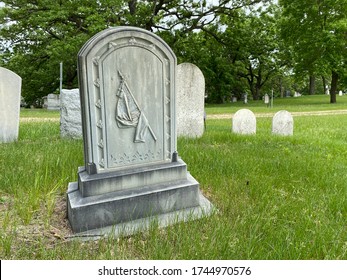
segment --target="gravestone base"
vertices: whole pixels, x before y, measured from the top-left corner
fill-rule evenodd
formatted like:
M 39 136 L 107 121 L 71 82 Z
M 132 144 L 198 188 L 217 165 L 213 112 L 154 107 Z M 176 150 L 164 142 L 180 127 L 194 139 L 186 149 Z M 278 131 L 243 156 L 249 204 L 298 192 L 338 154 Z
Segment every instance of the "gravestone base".
M 106 234 L 121 235 L 128 235 L 140 230 L 144 230 L 149 227 L 152 221 L 157 221 L 160 226 L 166 226 L 176 222 L 200 218 L 211 213 L 213 207 L 208 200 L 203 197 L 199 189 L 199 184 L 187 171 L 182 179 L 182 165 L 186 164 L 180 160 L 177 167 L 174 167 L 174 173 L 179 170 L 176 180 L 171 179 L 166 182 L 161 182 L 163 177 L 168 172 L 166 168 L 156 174 L 159 183 L 155 183 L 155 179 L 151 178 L 151 184 L 147 185 L 89 196 L 83 196 L 81 190 L 81 182 L 74 182 L 69 184 L 67 196 L 68 219 L 69 219 L 73 232 L 85 236 L 92 235 L 102 236 Z M 88 187 L 93 189 L 93 185 L 98 189 L 109 189 L 112 181 L 109 176 L 104 177 L 98 173 L 99 179 L 88 180 Z M 139 174 L 139 177 L 151 177 L 153 176 Z M 119 178 L 115 176 L 114 183 L 119 182 Z M 125 178 L 126 182 L 130 178 Z

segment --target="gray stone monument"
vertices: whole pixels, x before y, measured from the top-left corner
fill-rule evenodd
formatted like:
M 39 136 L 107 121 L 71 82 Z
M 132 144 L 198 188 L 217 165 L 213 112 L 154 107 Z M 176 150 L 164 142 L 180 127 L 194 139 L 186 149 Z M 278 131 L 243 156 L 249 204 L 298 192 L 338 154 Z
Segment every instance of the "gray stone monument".
M 60 110 L 60 95 L 58 94 L 48 94 L 47 97 L 47 110 Z
M 177 136 L 194 137 L 201 137 L 204 132 L 204 110 L 205 88 L 205 80 L 202 72 L 196 65 L 189 63 L 182 63 L 177 66 L 177 106 Z
M 82 128 L 81 113 L 80 96 L 79 89 L 74 89 L 70 90 L 62 89 L 60 96 L 60 128 L 61 137 L 66 138 L 82 138 Z
M 272 133 L 278 135 L 288 136 L 293 135 L 293 124 L 294 124 L 292 115 L 287 111 L 285 110 L 281 110 L 274 115 L 272 122 Z
M 22 78 L 15 73 L 7 69 L 0 67 L 0 143 L 4 143 L 16 141 L 18 139 L 19 127 L 20 106 L 21 96 L 21 84 Z
M 207 215 L 213 210 L 208 200 L 203 197 L 199 189 L 199 184 L 187 171 L 187 166 L 176 152 L 176 95 L 175 91 L 176 63 L 175 55 L 165 42 L 153 33 L 135 27 L 118 27 L 105 30 L 92 37 L 80 50 L 78 59 L 85 165 L 78 170 L 78 182 L 69 183 L 67 195 L 68 218 L 73 231 L 84 235 L 105 234 L 131 234 L 136 231 L 146 229 L 154 219 L 161 226 L 188 219 L 192 219 Z
M 234 115 L 232 119 L 232 132 L 236 133 L 237 134 L 246 134 L 244 135 L 251 134 L 255 134 L 256 132 L 256 118 L 253 112 L 248 109 L 239 109 Z

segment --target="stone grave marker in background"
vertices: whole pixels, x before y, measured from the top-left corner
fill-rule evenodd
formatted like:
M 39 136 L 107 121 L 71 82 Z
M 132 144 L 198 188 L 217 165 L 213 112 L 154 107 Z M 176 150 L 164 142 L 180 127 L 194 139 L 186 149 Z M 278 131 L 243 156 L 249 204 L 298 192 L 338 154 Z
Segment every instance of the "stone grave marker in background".
M 177 66 L 177 99 L 177 136 L 194 137 L 199 137 L 203 135 L 204 129 L 204 110 L 205 88 L 205 80 L 202 72 L 196 65 L 189 63 L 182 63 Z
M 92 37 L 80 50 L 78 58 L 84 149 L 84 166 L 79 168 L 78 182 L 69 183 L 67 195 L 68 216 L 73 232 L 86 234 L 130 234 L 137 230 L 145 229 L 155 219 L 160 227 L 189 218 L 198 218 L 211 212 L 212 207 L 208 200 L 201 195 L 198 182 L 187 172 L 187 166 L 176 152 L 177 139 L 176 130 L 176 95 L 175 91 L 176 63 L 175 55 L 166 43 L 155 34 L 135 27 L 118 27 L 105 30 Z
M 60 95 L 58 94 L 48 94 L 47 97 L 47 109 L 50 110 L 60 110 Z
M 21 96 L 21 84 L 22 80 L 20 76 L 13 72 L 0 66 L 0 143 L 4 143 L 16 141 L 18 139 L 19 127 L 20 106 Z
M 281 110 L 274 115 L 272 122 L 272 133 L 278 135 L 288 136 L 293 135 L 293 128 L 294 124 L 292 114 L 285 110 Z
M 81 113 L 80 96 L 79 89 L 74 89 L 70 90 L 62 89 L 60 96 L 60 101 L 61 105 L 60 112 L 60 127 L 61 137 L 66 138 L 82 138 L 82 128 Z
M 234 115 L 232 119 L 232 130 L 234 133 L 241 134 L 255 134 L 256 132 L 256 118 L 253 112 L 248 109 L 239 109 Z

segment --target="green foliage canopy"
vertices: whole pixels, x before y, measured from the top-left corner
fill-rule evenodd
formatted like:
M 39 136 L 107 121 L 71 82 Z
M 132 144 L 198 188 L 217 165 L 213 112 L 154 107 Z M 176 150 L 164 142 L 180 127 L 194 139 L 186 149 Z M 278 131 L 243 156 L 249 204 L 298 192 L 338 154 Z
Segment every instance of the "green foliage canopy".
M 50 1 L 46 0 L 4 0 L 5 7 L 1 8 L 0 28 L 1 44 L 1 63 L 19 74 L 23 80 L 23 93 L 29 103 L 47 94 L 57 90 L 59 83 L 59 62 L 64 62 L 64 87 L 70 88 L 77 86 L 76 58 L 79 50 L 88 39 L 98 32 L 111 26 L 128 25 L 137 26 L 153 31 L 164 31 L 173 32 L 177 30 L 187 33 L 197 29 L 201 29 L 215 20 L 222 14 L 229 14 L 239 8 L 261 2 L 260 0 L 236 0 L 232 1 L 220 0 L 215 6 L 213 2 L 189 0 L 103 0 L 85 0 L 81 1 L 71 0 Z

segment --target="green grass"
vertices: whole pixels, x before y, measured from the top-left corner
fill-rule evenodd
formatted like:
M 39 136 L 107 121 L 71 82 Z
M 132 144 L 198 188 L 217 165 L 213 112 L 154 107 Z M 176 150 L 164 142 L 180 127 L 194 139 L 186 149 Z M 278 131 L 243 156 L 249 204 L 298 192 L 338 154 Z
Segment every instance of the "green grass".
M 248 136 L 231 134 L 231 120 L 219 120 L 207 119 L 207 129 L 203 137 L 196 139 L 178 138 L 178 151 L 193 176 L 199 181 L 201 189 L 219 211 L 213 216 L 187 223 L 180 223 L 165 229 L 159 229 L 154 225 L 149 231 L 122 238 L 111 238 L 89 242 L 69 241 L 66 237 L 70 234 L 65 215 L 65 193 L 68 183 L 77 180 L 77 167 L 83 165 L 82 140 L 62 140 L 59 136 L 59 122 L 21 122 L 18 142 L 0 145 L 0 259 L 335 259 L 347 259 L 347 115 L 294 117 L 294 135 L 290 137 L 271 136 L 271 118 L 257 118 L 257 135 Z M 313 112 L 321 104 L 307 105 Z
M 316 111 L 339 110 L 347 109 L 347 96 L 337 96 L 337 103 L 333 104 L 330 104 L 330 97 L 326 95 L 317 95 L 307 96 L 307 95 L 296 98 L 292 97 L 288 98 L 275 98 L 273 104 L 272 108 L 266 106 L 262 100 L 256 101 L 249 100 L 248 104 L 243 104 L 243 102 L 239 101 L 235 103 L 217 104 L 206 104 L 206 110 L 207 114 L 229 114 L 234 113 L 238 110 L 243 108 L 247 108 L 251 110 L 255 113 L 267 113 L 276 112 L 280 110 L 286 110 L 290 112 L 299 112 Z
M 58 110 L 37 109 L 31 109 L 21 108 L 20 113 L 20 117 L 23 118 L 59 118 L 60 116 L 60 111 Z

